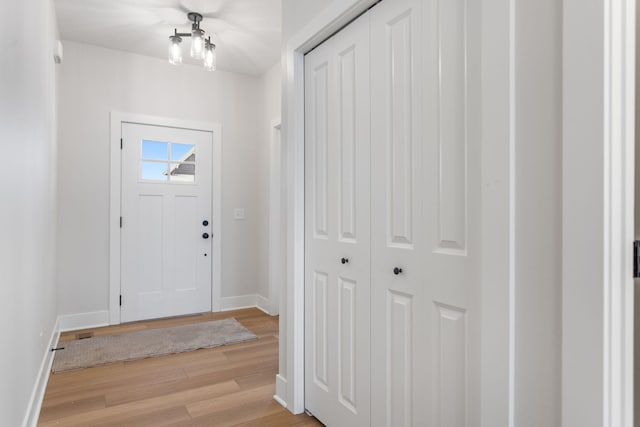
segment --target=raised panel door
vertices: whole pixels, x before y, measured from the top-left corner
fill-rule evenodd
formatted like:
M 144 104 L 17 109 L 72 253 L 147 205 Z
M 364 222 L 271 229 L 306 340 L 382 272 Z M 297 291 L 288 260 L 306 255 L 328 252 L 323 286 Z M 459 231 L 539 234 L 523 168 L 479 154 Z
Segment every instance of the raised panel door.
M 129 123 L 123 123 L 122 178 L 121 279 L 121 317 L 123 322 L 211 311 L 212 271 L 212 241 L 211 225 L 204 226 L 203 221 L 212 222 L 212 136 L 211 132 Z
M 478 4 L 464 0 L 383 1 L 371 10 L 371 56 L 372 131 L 372 196 L 372 314 L 372 416 L 372 425 L 397 426 L 425 425 L 463 427 L 475 425 L 479 419 L 479 330 L 481 321 L 479 308 L 480 270 L 479 258 L 480 166 L 479 116 L 479 9 Z
M 427 425 L 429 393 L 428 371 L 430 364 L 427 339 L 429 323 L 426 273 L 427 227 L 424 218 L 424 182 L 422 126 L 422 77 L 421 50 L 422 2 L 410 0 L 383 1 L 371 10 L 371 42 L 374 47 L 371 58 L 372 170 L 372 237 L 372 347 L 371 352 L 372 374 L 372 425 L 395 427 Z
M 326 425 L 345 426 L 366 426 L 370 425 L 370 219 L 370 175 L 369 30 L 368 15 L 364 15 L 305 56 L 305 360 L 305 407 Z

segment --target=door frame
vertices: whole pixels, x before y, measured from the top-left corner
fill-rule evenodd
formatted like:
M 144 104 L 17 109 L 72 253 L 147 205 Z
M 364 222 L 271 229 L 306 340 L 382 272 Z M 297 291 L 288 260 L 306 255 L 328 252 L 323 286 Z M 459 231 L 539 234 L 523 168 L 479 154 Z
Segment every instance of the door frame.
M 492 142 L 483 144 L 482 163 L 482 186 L 483 190 L 482 227 L 484 260 L 482 266 L 482 305 L 493 308 L 482 312 L 482 414 L 481 425 L 514 426 L 515 342 L 515 256 L 515 114 L 515 0 L 483 0 L 483 24 L 482 50 L 488 52 L 482 59 L 482 89 L 493 96 L 483 97 L 482 140 Z M 286 303 L 280 318 L 281 360 L 276 385 L 276 400 L 297 414 L 304 411 L 304 197 L 304 55 L 379 1 L 377 0 L 334 0 L 318 15 L 286 42 L 283 57 L 283 116 L 282 139 L 287 155 L 287 215 L 288 219 L 287 242 L 287 276 Z
M 212 240 L 212 298 L 211 305 L 213 313 L 221 310 L 221 292 L 222 274 L 221 269 L 222 261 L 221 257 L 222 241 L 221 225 L 222 203 L 222 163 L 221 159 L 222 153 L 221 124 L 216 123 L 202 122 L 131 113 L 112 111 L 110 115 L 111 119 L 110 146 L 110 218 L 109 231 L 110 235 L 109 244 L 109 321 L 111 325 L 120 324 L 121 318 L 119 299 L 121 292 L 121 233 L 120 222 L 122 185 L 121 181 L 122 161 L 121 150 L 122 124 L 127 123 L 212 132 L 212 216 L 211 220 Z
M 269 225 L 269 314 L 273 316 L 278 315 L 281 309 L 281 291 L 283 287 L 285 272 L 281 270 L 282 261 L 286 256 L 282 248 L 287 239 L 282 237 L 284 229 L 281 219 L 284 212 L 283 205 L 283 187 L 285 183 L 283 168 L 286 164 L 281 135 L 281 119 L 277 118 L 270 121 L 270 193 L 269 198 L 270 202 Z
M 632 244 L 634 233 L 635 76 L 636 0 L 563 0 L 563 281 L 562 313 L 563 331 L 562 366 L 562 426 L 580 426 L 633 427 L 633 311 Z

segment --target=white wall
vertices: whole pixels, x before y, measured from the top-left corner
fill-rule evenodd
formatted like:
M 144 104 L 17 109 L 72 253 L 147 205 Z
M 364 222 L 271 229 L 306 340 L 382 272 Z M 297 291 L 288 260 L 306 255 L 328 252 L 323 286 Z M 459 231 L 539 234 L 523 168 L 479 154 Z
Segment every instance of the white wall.
M 0 3 L 0 25 L 5 36 L 0 39 L 0 50 L 3 54 L 0 64 L 0 145 L 3 158 L 0 184 L 2 233 L 0 239 L 0 287 L 3 293 L 0 303 L 0 334 L 5 342 L 0 361 L 0 425 L 19 426 L 26 422 L 30 404 L 37 400 L 32 398 L 43 360 L 49 353 L 48 345 L 54 328 L 56 316 L 56 294 L 55 290 L 56 180 L 55 164 L 56 152 L 56 81 L 52 47 L 57 33 L 52 3 L 48 0 L 5 0 Z
M 323 11 L 333 0 L 282 0 L 282 39 L 284 44 L 297 32 Z
M 516 183 L 515 187 L 516 213 L 515 306 L 516 310 L 515 339 L 515 425 L 519 427 L 561 426 L 561 378 L 562 230 L 562 50 L 562 32 L 561 27 L 562 3 L 555 0 L 524 0 L 516 2 L 516 86 L 515 90 L 516 102 Z
M 259 194 L 261 172 L 268 157 L 264 157 L 264 139 L 261 79 L 219 71 L 211 73 L 195 66 L 172 66 L 165 60 L 136 55 L 67 41 L 65 45 L 65 61 L 61 68 L 60 109 L 58 244 L 58 297 L 60 314 L 71 314 L 108 310 L 108 272 L 109 252 L 108 229 L 109 201 L 109 139 L 110 111 L 117 111 L 222 123 L 223 184 L 222 229 L 222 297 L 256 294 L 264 278 L 260 277 L 261 220 L 264 215 Z M 245 208 L 246 217 L 244 221 L 233 220 L 234 207 Z
M 260 158 L 266 160 L 261 163 L 259 192 L 260 198 L 260 210 L 262 214 L 259 219 L 260 237 L 260 254 L 258 294 L 269 299 L 269 235 L 270 181 L 271 168 L 270 164 L 271 130 L 271 121 L 280 118 L 281 112 L 281 62 L 276 63 L 264 73 L 260 80 L 262 91 L 262 120 L 260 131 L 262 142 L 260 146 Z

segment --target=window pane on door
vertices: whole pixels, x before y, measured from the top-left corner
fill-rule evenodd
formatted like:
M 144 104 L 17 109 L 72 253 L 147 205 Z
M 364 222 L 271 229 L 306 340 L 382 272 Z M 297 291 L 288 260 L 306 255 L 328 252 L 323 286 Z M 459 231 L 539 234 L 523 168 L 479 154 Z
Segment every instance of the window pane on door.
M 170 168 L 170 181 L 175 182 L 191 183 L 195 183 L 195 163 L 171 163 Z
M 171 156 L 170 160 L 175 161 L 195 161 L 195 145 L 190 144 L 171 143 Z
M 143 140 L 142 145 L 141 158 L 147 160 L 168 160 L 168 148 L 169 144 L 165 142 L 149 141 Z
M 141 179 L 146 180 L 163 181 L 167 181 L 168 177 L 167 170 L 167 163 L 161 162 L 157 162 L 141 161 Z

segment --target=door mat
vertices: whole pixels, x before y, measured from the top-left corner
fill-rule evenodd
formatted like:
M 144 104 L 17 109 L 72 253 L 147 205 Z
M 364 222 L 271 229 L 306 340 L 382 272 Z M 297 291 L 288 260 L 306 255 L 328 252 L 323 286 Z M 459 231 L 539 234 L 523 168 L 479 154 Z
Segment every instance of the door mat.
M 100 336 L 79 340 L 60 343 L 59 347 L 65 348 L 56 351 L 52 368 L 52 372 L 58 372 L 107 364 L 189 351 L 204 348 L 209 348 L 256 339 L 256 335 L 245 328 L 234 318 L 226 319 L 173 327 L 132 332 L 123 334 L 107 336 Z

